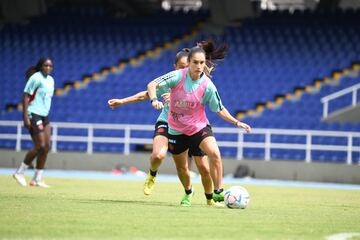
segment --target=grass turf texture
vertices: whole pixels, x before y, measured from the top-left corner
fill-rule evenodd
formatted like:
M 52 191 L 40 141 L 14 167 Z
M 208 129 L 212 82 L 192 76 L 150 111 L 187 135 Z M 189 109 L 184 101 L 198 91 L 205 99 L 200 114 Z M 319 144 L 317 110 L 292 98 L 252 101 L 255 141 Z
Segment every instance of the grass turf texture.
M 0 239 L 322 239 L 331 234 L 342 232 L 360 232 L 360 191 L 352 190 L 341 190 L 315 189 L 292 187 L 277 187 L 245 185 L 251 196 L 250 204 L 246 210 L 207 207 L 201 184 L 194 184 L 196 193 L 193 199 L 193 205 L 189 208 L 180 207 L 179 203 L 183 193 L 180 183 L 157 182 L 152 195 L 147 197 L 143 195 L 142 190 L 143 182 L 135 181 L 94 180 L 47 178 L 47 182 L 54 187 L 48 189 L 29 187 L 21 187 L 9 176 L 0 176 Z

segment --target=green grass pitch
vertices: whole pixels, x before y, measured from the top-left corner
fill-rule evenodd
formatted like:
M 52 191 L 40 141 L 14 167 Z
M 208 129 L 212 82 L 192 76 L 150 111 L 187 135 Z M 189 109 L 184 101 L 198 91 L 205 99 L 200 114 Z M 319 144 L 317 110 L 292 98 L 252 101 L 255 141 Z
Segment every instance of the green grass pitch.
M 179 203 L 183 193 L 180 183 L 157 182 L 151 196 L 144 196 L 142 192 L 143 181 L 101 180 L 95 180 L 52 178 L 47 178 L 47 182 L 54 187 L 47 189 L 18 186 L 11 176 L 0 176 L 0 239 L 324 239 L 331 234 L 346 232 L 360 232 L 360 190 L 341 190 L 289 187 L 280 187 L 245 185 L 251 196 L 250 204 L 246 210 L 207 207 L 201 184 L 194 184 L 196 194 L 193 199 L 193 205 L 188 208 L 180 207 Z

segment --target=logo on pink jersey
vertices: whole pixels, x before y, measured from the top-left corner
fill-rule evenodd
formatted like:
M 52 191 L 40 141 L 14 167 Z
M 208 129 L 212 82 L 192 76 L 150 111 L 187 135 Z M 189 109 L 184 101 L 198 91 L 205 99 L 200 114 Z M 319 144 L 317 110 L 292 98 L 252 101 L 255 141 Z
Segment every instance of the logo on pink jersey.
M 196 104 L 195 102 L 191 102 L 182 100 L 179 100 L 175 102 L 174 107 L 185 109 L 193 108 L 197 105 Z

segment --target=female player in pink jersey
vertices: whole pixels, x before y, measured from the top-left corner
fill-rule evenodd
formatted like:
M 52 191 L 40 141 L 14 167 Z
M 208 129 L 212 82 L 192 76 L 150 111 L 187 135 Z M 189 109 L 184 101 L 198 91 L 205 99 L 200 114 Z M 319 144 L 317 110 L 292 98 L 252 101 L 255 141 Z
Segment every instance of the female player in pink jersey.
M 150 169 L 143 189 L 145 195 L 150 195 L 154 186 L 158 169 L 166 155 L 168 148 L 168 105 L 166 104 L 158 118 L 155 127 L 155 131 L 153 141 L 153 149 L 150 158 Z M 190 149 L 190 153 L 194 159 L 201 177 L 205 192 L 209 196 L 207 200 L 208 205 L 214 206 L 219 205 L 212 200 L 213 184 L 210 174 L 209 166 L 206 155 L 197 147 L 196 147 Z M 111 99 L 107 102 L 112 109 L 126 104 L 140 102 L 149 99 L 147 91 L 143 91 L 129 97 L 121 99 Z M 182 69 L 186 67 L 188 63 L 187 58 L 190 49 L 184 49 L 176 54 L 174 69 Z M 158 91 L 157 95 L 167 94 L 170 90 L 164 87 L 160 89 L 163 91 Z M 188 161 L 184 167 L 188 169 Z M 161 78 L 156 81 L 162 81 Z
M 211 176 L 218 191 L 214 193 L 221 196 L 222 186 L 222 162 L 219 149 L 211 129 L 208 125 L 208 121 L 205 112 L 205 105 L 209 105 L 210 109 L 215 112 L 222 118 L 238 127 L 242 128 L 249 132 L 251 131 L 250 126 L 239 121 L 231 115 L 223 105 L 215 86 L 209 78 L 204 72 L 204 69 L 215 60 L 224 58 L 226 47 L 221 47 L 217 48 L 212 41 L 203 41 L 200 45 L 191 49 L 188 58 L 189 67 L 184 69 L 174 71 L 152 81 L 148 85 L 148 94 L 152 104 L 155 109 L 163 109 L 163 103 L 157 100 L 156 93 L 156 89 L 159 85 L 169 87 L 171 90 L 170 94 L 169 125 L 169 142 L 168 146 L 169 150 L 173 155 L 179 178 L 185 190 L 185 194 L 181 202 L 181 206 L 191 206 L 191 201 L 193 194 L 189 171 L 186 165 L 188 149 L 199 147 L 210 159 Z M 158 79 L 164 79 L 160 82 Z

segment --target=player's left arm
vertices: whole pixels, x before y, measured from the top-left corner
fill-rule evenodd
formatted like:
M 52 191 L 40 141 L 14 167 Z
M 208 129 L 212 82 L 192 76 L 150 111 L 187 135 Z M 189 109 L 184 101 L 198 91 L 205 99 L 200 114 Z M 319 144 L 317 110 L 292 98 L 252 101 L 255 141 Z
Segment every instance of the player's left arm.
M 224 106 L 223 109 L 217 113 L 220 117 L 226 121 L 231 123 L 238 127 L 242 128 L 248 133 L 252 132 L 251 131 L 251 127 L 245 123 L 242 122 L 233 117 Z
M 245 131 L 249 133 L 251 131 L 251 127 L 245 123 L 241 122 L 230 114 L 227 109 L 223 106 L 220 96 L 214 84 L 212 83 L 213 82 L 209 83 L 207 88 L 205 92 L 204 101 L 208 101 L 211 111 L 215 112 L 223 119 L 228 122 L 233 124 L 238 127 L 245 129 Z

